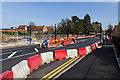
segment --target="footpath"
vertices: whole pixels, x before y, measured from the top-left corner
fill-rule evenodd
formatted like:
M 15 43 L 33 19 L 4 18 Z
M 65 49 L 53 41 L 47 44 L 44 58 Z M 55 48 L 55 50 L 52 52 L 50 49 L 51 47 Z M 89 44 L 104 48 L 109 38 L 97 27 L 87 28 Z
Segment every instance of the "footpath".
M 118 65 L 117 61 L 113 47 L 113 45 L 111 44 L 104 44 L 101 49 L 98 49 L 93 52 L 89 55 L 88 55 L 82 60 L 69 70 L 61 75 L 58 79 L 58 80 L 61 79 L 69 79 L 67 78 L 77 79 L 78 77 L 78 79 L 82 78 L 80 79 L 85 80 L 89 78 L 96 79 L 96 78 L 99 79 L 114 79 L 119 80 L 120 78 L 120 69 Z

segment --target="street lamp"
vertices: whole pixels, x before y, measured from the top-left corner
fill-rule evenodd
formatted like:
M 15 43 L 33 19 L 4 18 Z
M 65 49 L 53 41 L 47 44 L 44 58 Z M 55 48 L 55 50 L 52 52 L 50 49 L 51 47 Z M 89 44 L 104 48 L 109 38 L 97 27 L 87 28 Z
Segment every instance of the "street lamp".
M 101 43 L 101 25 L 103 24 L 99 23 L 100 25 L 100 45 Z

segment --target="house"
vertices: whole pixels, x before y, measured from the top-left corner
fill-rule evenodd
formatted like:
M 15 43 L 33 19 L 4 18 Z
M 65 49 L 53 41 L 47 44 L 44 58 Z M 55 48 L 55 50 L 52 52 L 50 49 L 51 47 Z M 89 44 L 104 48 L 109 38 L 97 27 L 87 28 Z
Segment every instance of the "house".
M 43 26 L 31 26 L 31 33 L 45 33 L 49 31 L 49 30 L 53 30 L 54 32 L 55 28 L 52 26 L 53 27 L 49 26 L 47 28 L 44 24 Z M 19 26 L 18 27 L 18 31 L 21 31 L 30 32 L 30 27 L 27 25 L 21 25 Z
M 18 31 L 22 31 L 27 32 L 28 26 L 29 25 L 19 25 L 18 27 Z

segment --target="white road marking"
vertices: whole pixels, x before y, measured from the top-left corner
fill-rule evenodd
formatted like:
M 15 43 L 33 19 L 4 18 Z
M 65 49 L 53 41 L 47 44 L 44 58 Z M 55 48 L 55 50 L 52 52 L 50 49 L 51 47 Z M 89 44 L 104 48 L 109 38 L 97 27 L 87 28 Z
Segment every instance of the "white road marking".
M 7 57 L 10 58 L 16 54 L 18 52 L 23 51 L 21 50 L 13 52 L 10 56 Z
M 34 48 L 36 52 L 39 52 L 37 48 Z
M 11 58 L 16 58 L 21 57 L 26 55 L 30 55 L 35 53 L 37 52 L 31 52 L 33 53 L 29 53 L 24 55 L 25 54 L 17 56 Z M 1 59 L 0 61 L 5 61 L 3 60 L 12 59 L 10 58 L 4 58 L 6 59 Z
M 4 53 L 0 54 L 1 55 L 3 55 L 12 53 L 14 52 L 6 52 L 8 53 Z

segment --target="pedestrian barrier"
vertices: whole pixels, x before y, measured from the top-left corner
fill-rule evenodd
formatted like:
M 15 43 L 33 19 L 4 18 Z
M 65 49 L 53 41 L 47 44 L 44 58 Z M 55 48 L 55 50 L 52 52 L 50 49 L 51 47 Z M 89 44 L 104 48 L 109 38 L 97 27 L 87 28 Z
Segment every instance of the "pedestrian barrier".
M 91 48 L 92 47 L 89 46 L 85 47 L 86 51 L 86 54 L 90 54 L 91 52 Z
M 59 60 L 66 59 L 66 51 L 64 50 L 56 50 L 55 52 L 54 50 L 53 58 L 54 56 L 54 61 Z
M 1 74 L 0 75 L 0 80 L 13 80 L 13 71 L 6 71 Z
M 67 51 L 66 58 L 72 58 L 77 57 L 77 49 L 68 49 Z
M 44 64 L 45 63 L 50 63 L 50 61 L 53 61 L 53 52 L 44 52 L 46 53 L 41 53 L 40 56 L 41 62 L 43 66 Z
M 94 50 L 94 45 L 89 46 L 91 47 L 91 48 L 92 53 L 95 49 Z
M 27 58 L 29 69 L 30 67 L 30 72 L 31 72 L 35 69 L 37 69 L 40 65 L 41 67 L 41 64 L 40 55 L 36 54 L 38 55 L 35 55 L 31 57 Z
M 86 55 L 86 49 L 85 48 L 82 48 L 78 49 L 78 57 Z

